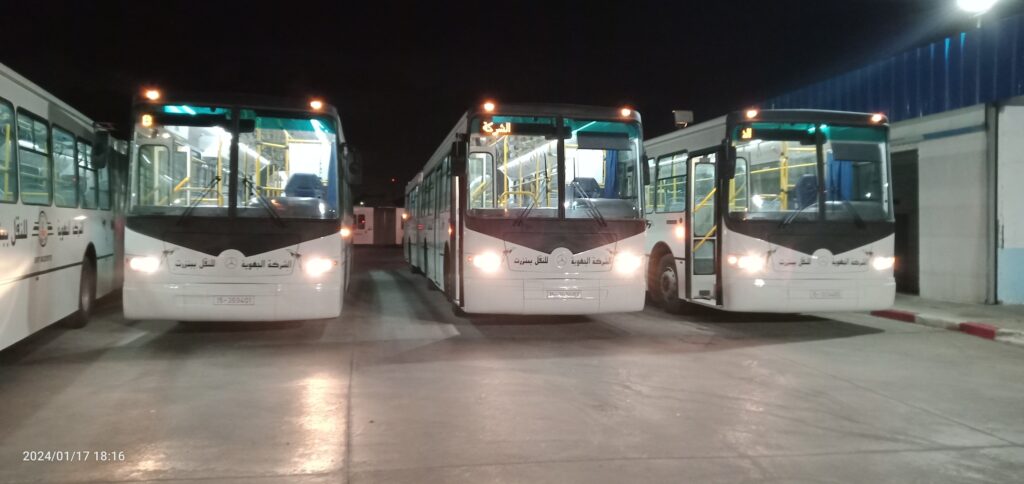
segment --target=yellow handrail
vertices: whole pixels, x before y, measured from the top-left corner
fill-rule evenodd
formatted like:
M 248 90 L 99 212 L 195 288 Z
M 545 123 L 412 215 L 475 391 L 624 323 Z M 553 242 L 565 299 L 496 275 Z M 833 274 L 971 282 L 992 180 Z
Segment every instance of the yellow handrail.
M 715 225 L 704 235 L 698 244 L 694 247 L 693 252 L 696 252 L 714 233 L 717 229 L 717 225 Z
M 173 191 L 176 192 L 180 191 L 188 182 L 190 178 L 190 177 L 186 176 L 178 185 L 176 185 Z
M 695 213 L 701 209 L 705 204 L 707 204 L 717 189 L 718 188 L 713 188 L 708 194 L 694 209 L 694 213 Z
M 499 201 L 503 201 L 505 203 L 507 208 L 507 202 L 508 198 L 512 195 L 528 195 L 536 199 L 536 195 L 532 192 L 526 191 L 506 191 L 499 197 Z

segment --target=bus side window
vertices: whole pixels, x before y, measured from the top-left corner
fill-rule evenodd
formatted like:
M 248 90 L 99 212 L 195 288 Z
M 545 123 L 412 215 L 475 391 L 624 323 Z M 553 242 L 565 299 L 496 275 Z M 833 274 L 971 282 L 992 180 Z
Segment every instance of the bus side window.
M 734 175 L 729 182 L 729 212 L 745 212 L 749 210 L 749 203 L 747 197 L 747 184 L 748 162 L 745 158 L 737 157 L 736 159 Z
M 655 211 L 660 212 L 681 212 L 686 210 L 687 206 L 686 194 L 687 180 L 687 155 L 685 151 L 671 155 L 663 156 L 658 159 L 656 169 L 656 192 Z
M 55 202 L 57 207 L 74 208 L 79 207 L 78 192 L 78 175 L 76 159 L 76 140 L 71 133 L 55 125 L 53 129 L 53 144 L 52 155 L 55 184 L 54 188 Z
M 14 121 L 14 111 L 10 103 L 0 98 L 0 203 L 13 203 L 17 201 L 18 189 L 17 164 L 15 158 L 16 127 Z
M 49 126 L 40 118 L 19 109 L 17 116 L 18 127 L 19 159 L 20 163 L 19 178 L 22 202 L 26 204 L 39 205 L 52 205 L 52 180 L 51 165 L 49 157 Z
M 112 207 L 112 203 L 110 187 L 110 179 L 109 175 L 110 165 L 98 170 L 98 180 L 99 208 L 103 210 L 110 210 Z
M 650 158 L 646 160 L 646 164 L 649 175 L 648 179 L 650 182 L 644 187 L 645 191 L 645 213 L 653 213 L 655 206 L 655 195 L 656 187 L 655 183 L 656 177 L 656 159 Z
M 77 143 L 78 147 L 76 154 L 79 176 L 79 193 L 82 208 L 93 209 L 98 208 L 97 175 L 97 170 L 92 167 L 92 146 L 83 140 L 79 139 Z

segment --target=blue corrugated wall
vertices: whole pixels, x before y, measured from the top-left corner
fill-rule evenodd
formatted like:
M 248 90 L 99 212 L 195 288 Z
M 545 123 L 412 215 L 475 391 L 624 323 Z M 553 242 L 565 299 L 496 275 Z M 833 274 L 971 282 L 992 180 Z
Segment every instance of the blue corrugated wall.
M 816 83 L 767 101 L 764 107 L 779 109 L 810 108 L 865 112 L 881 112 L 887 114 L 891 121 L 900 121 L 1024 94 L 1024 16 L 1015 16 L 987 23 L 983 28 L 963 33 L 902 53 L 828 80 Z

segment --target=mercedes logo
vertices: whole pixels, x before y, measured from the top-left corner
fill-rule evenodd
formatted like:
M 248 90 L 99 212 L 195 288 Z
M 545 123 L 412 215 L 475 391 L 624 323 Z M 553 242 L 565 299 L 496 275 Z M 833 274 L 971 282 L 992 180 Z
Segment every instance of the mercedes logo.
M 40 210 L 37 222 L 38 224 L 38 239 L 40 246 L 46 246 L 47 241 L 49 233 L 47 228 L 48 220 L 45 212 L 41 211 Z
M 229 269 L 235 269 L 238 265 L 238 260 L 234 257 L 230 257 L 225 260 L 225 267 Z

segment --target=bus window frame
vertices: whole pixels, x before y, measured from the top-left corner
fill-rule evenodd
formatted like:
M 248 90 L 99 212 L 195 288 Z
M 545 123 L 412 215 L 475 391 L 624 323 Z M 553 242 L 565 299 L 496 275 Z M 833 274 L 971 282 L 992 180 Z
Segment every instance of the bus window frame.
M 50 129 L 50 147 L 51 169 L 55 172 L 51 174 L 53 189 L 53 203 L 55 207 L 62 208 L 81 208 L 78 157 L 78 138 L 69 130 L 53 122 Z M 54 138 L 57 131 L 60 131 L 72 139 L 72 163 L 74 171 L 74 187 L 75 193 L 73 205 L 62 205 L 57 201 L 56 192 L 56 183 L 57 177 L 55 171 L 56 165 L 55 154 L 53 148 L 55 144 Z
M 11 171 L 6 172 L 8 177 L 12 177 L 14 181 L 14 195 L 10 201 L 6 200 L 0 199 L 0 203 L 12 204 L 16 204 L 20 202 L 20 181 L 19 146 L 17 128 L 17 110 L 13 103 L 4 98 L 0 97 L 0 105 L 6 106 L 12 115 L 11 122 L 11 129 L 9 142 L 10 144 L 10 158 L 7 162 L 9 167 L 13 167 L 13 177 Z
M 653 209 L 653 213 L 665 213 L 672 214 L 685 213 L 689 208 L 688 197 L 684 193 L 684 206 L 682 210 L 666 210 L 658 205 L 658 197 L 660 189 L 659 183 L 662 179 L 660 175 L 661 168 L 660 164 L 662 160 L 675 158 L 679 156 L 683 156 L 683 166 L 684 170 L 683 174 L 671 176 L 663 179 L 667 180 L 675 178 L 683 178 L 682 183 L 686 191 L 688 181 L 687 164 L 692 153 L 688 150 L 682 150 L 662 155 L 654 158 L 654 189 L 652 192 L 654 199 L 652 205 Z
M 49 121 L 42 117 L 33 113 L 25 108 L 18 107 L 16 111 L 16 129 L 17 133 L 16 142 L 19 150 L 18 163 L 19 199 L 23 205 L 40 206 L 53 206 L 54 199 L 53 180 L 52 137 L 52 130 Z M 22 158 L 19 151 L 23 149 L 33 153 L 43 155 L 47 161 L 48 176 L 46 177 L 49 185 L 48 195 L 48 202 L 44 203 L 35 203 L 24 201 L 24 190 L 20 178 L 23 172 L 22 167 Z M 35 122 L 39 122 L 46 126 L 47 138 L 47 152 L 41 152 L 35 148 L 35 127 L 33 124 L 33 148 L 22 147 L 20 142 L 21 138 L 21 128 L 17 121 L 23 116 Z
M 93 143 L 82 137 L 76 137 L 76 164 L 78 167 L 80 179 L 82 174 L 82 170 L 91 171 L 96 174 L 95 207 L 89 207 L 83 203 L 83 193 L 80 189 L 79 196 L 79 208 L 90 210 L 99 210 L 101 205 L 100 203 L 99 190 L 99 169 L 88 166 L 82 166 L 78 157 L 81 153 L 80 146 L 82 143 L 90 148 L 90 158 L 89 163 L 91 166 L 92 157 L 94 148 Z

